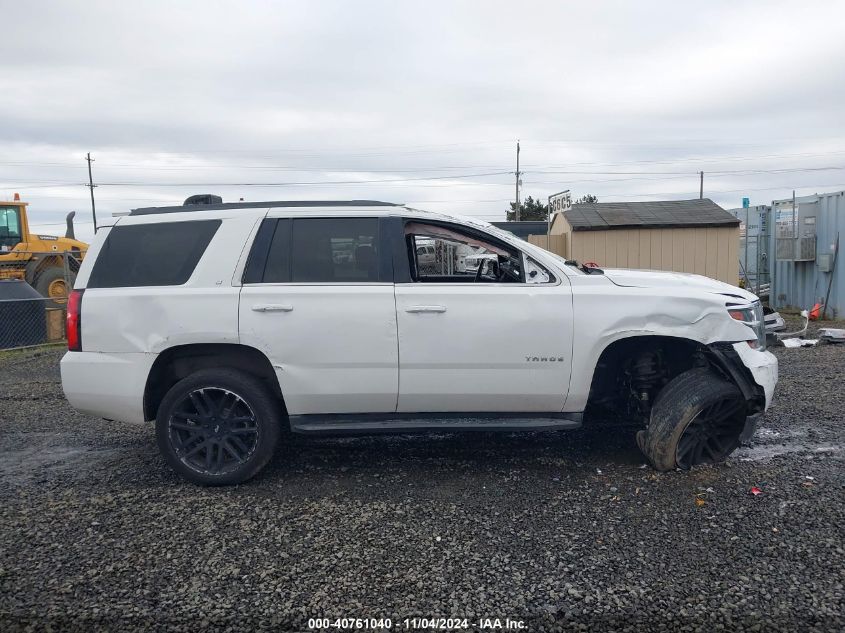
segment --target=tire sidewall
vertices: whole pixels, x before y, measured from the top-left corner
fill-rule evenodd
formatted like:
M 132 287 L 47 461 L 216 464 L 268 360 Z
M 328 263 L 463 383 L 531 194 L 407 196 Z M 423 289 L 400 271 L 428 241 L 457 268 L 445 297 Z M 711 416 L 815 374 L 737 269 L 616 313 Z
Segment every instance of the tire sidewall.
M 280 417 L 276 400 L 259 380 L 244 373 L 232 370 L 201 370 L 179 381 L 167 392 L 158 409 L 156 420 L 156 435 L 160 451 L 169 465 L 180 475 L 195 484 L 210 486 L 232 485 L 244 482 L 256 475 L 269 461 L 275 452 L 280 434 Z M 219 475 L 198 472 L 182 462 L 170 440 L 170 420 L 174 407 L 191 392 L 203 388 L 218 388 L 230 391 L 242 399 L 255 415 L 258 428 L 258 436 L 256 448 L 245 463 L 235 471 Z
M 707 369 L 694 369 L 679 375 L 667 384 L 655 400 L 644 442 L 643 451 L 657 470 L 666 471 L 678 468 L 677 457 L 678 445 L 689 425 L 704 408 L 724 399 L 742 396 L 736 386 L 722 379 Z M 741 430 L 741 426 L 737 431 L 737 438 Z
M 59 302 L 49 297 L 49 287 L 52 282 L 59 279 L 65 280 L 68 294 L 73 287 L 76 277 L 76 273 L 71 272 L 66 277 L 63 269 L 53 267 L 49 267 L 42 270 L 35 279 L 34 283 L 34 287 L 37 292 L 47 299 L 47 307 L 54 308 L 66 308 L 67 298 L 63 301 Z

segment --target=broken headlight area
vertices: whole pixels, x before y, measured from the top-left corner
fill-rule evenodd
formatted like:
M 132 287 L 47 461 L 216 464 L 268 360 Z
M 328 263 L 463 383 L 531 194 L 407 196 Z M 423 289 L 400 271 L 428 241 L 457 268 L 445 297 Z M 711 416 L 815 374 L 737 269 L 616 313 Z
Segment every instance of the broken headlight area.
M 735 304 L 727 303 L 727 308 L 729 316 L 735 320 L 742 322 L 749 327 L 755 338 L 747 340 L 750 347 L 762 351 L 766 351 L 766 336 L 764 316 L 762 306 L 758 300 L 749 306 L 739 306 Z

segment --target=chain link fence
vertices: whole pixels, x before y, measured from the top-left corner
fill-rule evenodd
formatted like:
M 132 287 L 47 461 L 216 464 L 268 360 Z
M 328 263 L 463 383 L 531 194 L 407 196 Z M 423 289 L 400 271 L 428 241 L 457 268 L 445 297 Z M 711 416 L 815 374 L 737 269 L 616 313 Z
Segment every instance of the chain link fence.
M 66 337 L 65 329 L 67 296 L 73 286 L 80 261 L 71 253 L 13 251 L 0 253 L 0 350 L 34 346 L 64 341 Z

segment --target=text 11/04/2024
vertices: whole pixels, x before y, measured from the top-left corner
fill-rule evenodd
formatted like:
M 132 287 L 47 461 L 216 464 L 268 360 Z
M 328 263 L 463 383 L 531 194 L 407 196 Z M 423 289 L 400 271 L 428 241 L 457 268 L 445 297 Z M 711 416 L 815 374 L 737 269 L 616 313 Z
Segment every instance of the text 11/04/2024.
M 308 630 L 431 630 L 446 631 L 475 630 L 510 630 L 514 631 L 525 630 L 527 624 L 522 620 L 507 618 L 485 617 L 474 620 L 463 618 L 416 617 L 395 620 L 388 618 L 312 618 L 308 620 Z

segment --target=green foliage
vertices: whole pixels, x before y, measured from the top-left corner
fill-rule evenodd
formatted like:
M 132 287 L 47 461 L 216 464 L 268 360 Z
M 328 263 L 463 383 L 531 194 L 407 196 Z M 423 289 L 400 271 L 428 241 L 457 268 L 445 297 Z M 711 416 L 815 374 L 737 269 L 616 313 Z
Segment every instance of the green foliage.
M 543 203 L 540 199 L 534 199 L 529 195 L 520 205 L 520 221 L 548 221 L 548 205 Z M 591 194 L 586 194 L 574 202 L 576 203 L 598 203 L 598 196 Z M 512 201 L 506 217 L 507 221 L 516 221 L 516 204 Z
M 542 203 L 539 199 L 535 200 L 529 195 L 520 205 L 520 221 L 546 221 L 548 218 L 548 206 Z M 510 202 L 510 209 L 507 213 L 507 221 L 516 221 L 516 206 L 515 202 Z

